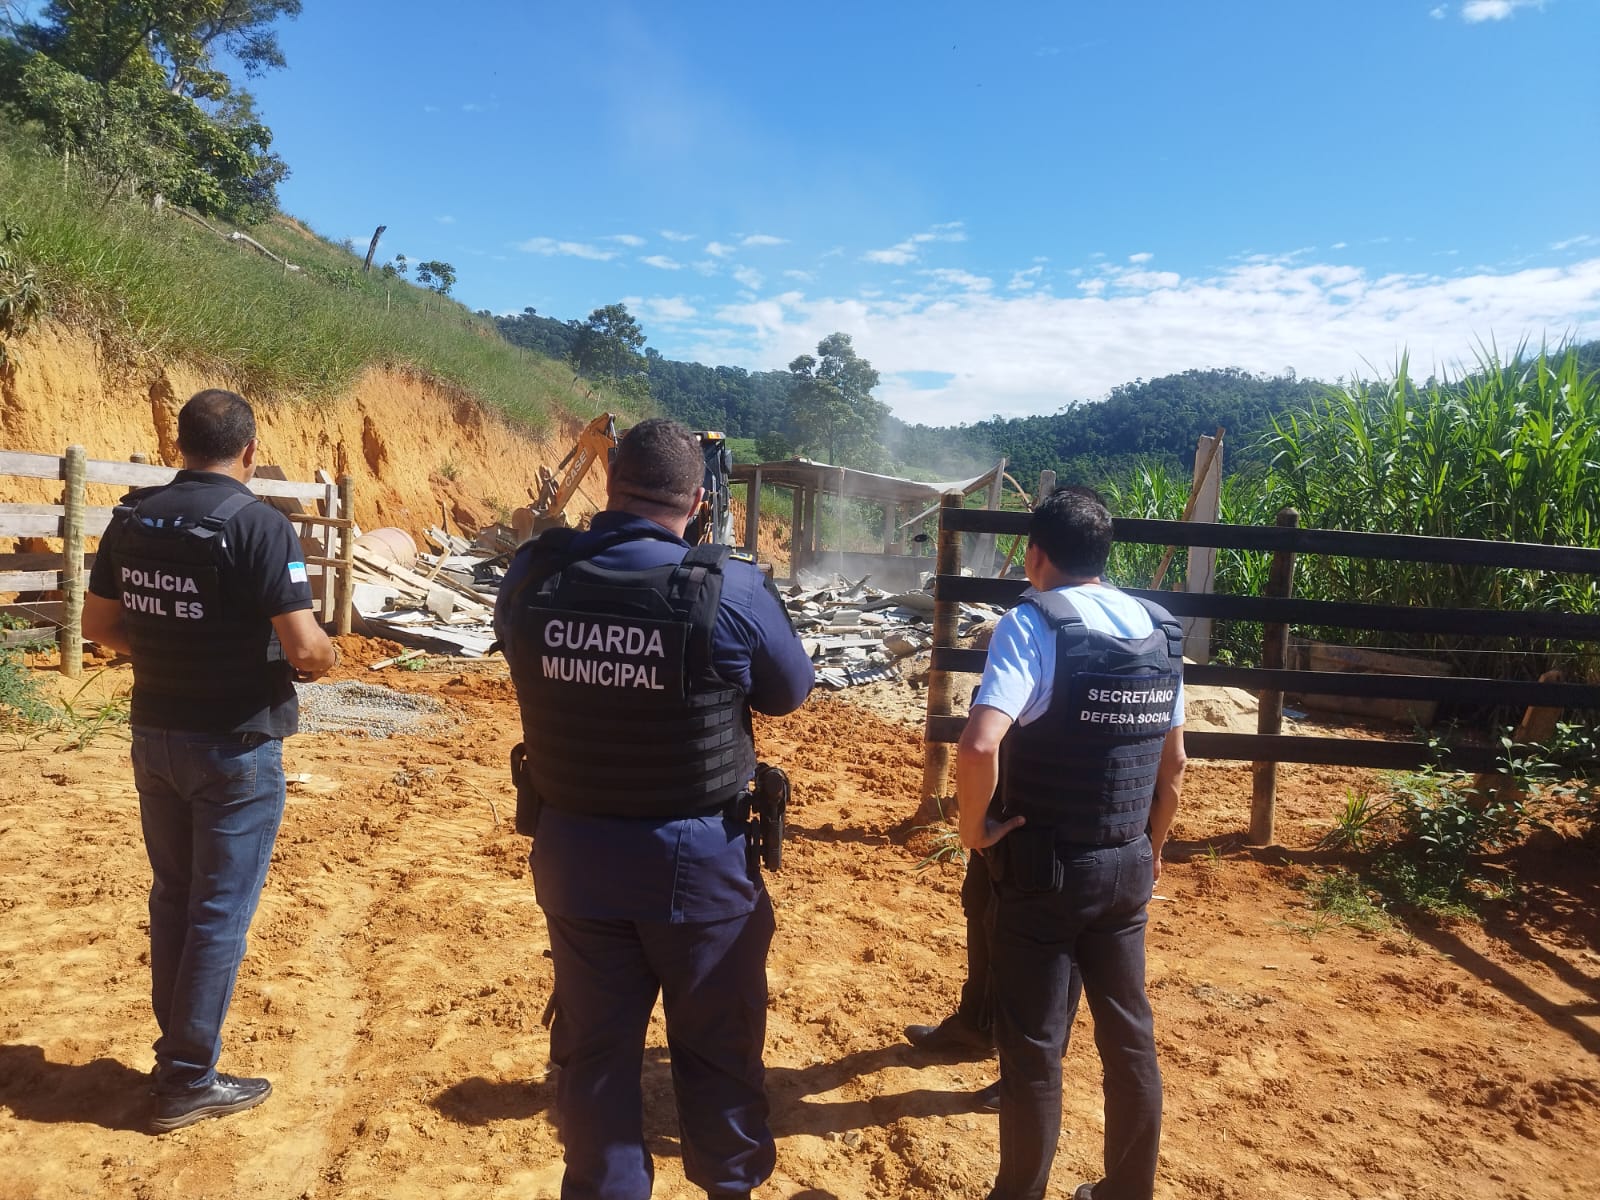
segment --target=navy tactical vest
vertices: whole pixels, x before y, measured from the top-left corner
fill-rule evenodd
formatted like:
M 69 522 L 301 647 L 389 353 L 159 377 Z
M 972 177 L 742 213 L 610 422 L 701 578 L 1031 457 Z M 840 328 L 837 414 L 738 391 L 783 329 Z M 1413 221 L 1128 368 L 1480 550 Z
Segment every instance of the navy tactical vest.
M 721 808 L 743 790 L 756 768 L 753 732 L 744 693 L 717 675 L 712 664 L 712 636 L 721 594 L 727 545 L 691 547 L 681 563 L 634 571 L 604 569 L 569 552 L 577 530 L 548 530 L 521 552 L 533 555 L 529 574 L 511 598 L 506 652 L 521 711 L 528 783 L 544 802 L 565 810 L 594 815 L 664 819 L 706 814 Z M 640 535 L 631 531 L 598 541 L 590 555 Z
M 221 500 L 199 520 L 143 516 L 140 503 L 151 493 L 132 493 L 113 513 L 123 526 L 112 550 L 114 577 L 134 668 L 133 723 L 162 728 L 206 732 L 232 732 L 294 694 L 287 662 L 268 660 L 274 637 L 269 619 L 246 609 L 224 580 L 229 522 L 258 497 L 228 489 Z
M 1163 743 L 1170 728 L 1182 666 L 1182 627 L 1162 607 L 1141 599 L 1156 628 L 1144 639 L 1124 639 L 1088 629 L 1067 597 L 1050 591 L 1030 594 L 1022 600 L 1038 610 L 1055 634 L 1054 692 L 1046 712 L 1028 725 L 1013 725 L 1001 743 L 998 801 L 1004 817 L 1023 814 L 1030 828 L 1053 827 L 1058 841 L 1086 845 L 1121 845 L 1146 830 Z

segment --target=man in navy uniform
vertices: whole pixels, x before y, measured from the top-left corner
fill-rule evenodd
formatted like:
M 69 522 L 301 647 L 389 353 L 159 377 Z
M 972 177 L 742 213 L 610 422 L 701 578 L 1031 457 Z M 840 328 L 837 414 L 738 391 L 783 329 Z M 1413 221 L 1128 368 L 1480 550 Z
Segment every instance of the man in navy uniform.
M 1104 1072 L 1104 1175 L 1077 1188 L 1074 1200 L 1151 1200 L 1157 1164 L 1162 1101 L 1151 1011 L 1145 991 L 1144 929 L 1161 853 L 1178 805 L 1184 768 L 1181 629 L 1165 611 L 1100 583 L 1113 540 L 1111 515 L 1090 488 L 1065 488 L 1045 499 L 1032 515 L 1024 567 L 1034 590 L 999 622 L 992 637 L 982 683 L 957 752 L 957 791 L 962 843 L 987 855 L 995 892 L 991 961 L 1000 1067 L 1000 1166 L 989 1200 L 1037 1200 L 1044 1195 L 1060 1134 L 1061 1058 L 1074 1015 L 1073 970 L 1081 974 Z
M 222 1029 L 286 802 L 281 740 L 297 731 L 297 701 L 293 679 L 313 680 L 334 665 L 337 653 L 315 617 L 299 540 L 287 518 L 249 492 L 258 452 L 254 416 L 246 400 L 232 392 L 210 389 L 191 397 L 178 414 L 178 439 L 185 466 L 168 485 L 130 492 L 108 526 L 92 569 L 82 622 L 86 638 L 132 657 L 131 756 L 145 845 L 154 876 L 149 900 L 152 1001 L 160 1035 L 155 1044 L 153 1127 L 161 1133 L 252 1107 L 270 1095 L 270 1081 L 217 1073 Z
M 659 992 L 663 999 L 686 1176 L 714 1199 L 746 1198 L 775 1165 L 762 1059 L 767 1003 L 765 960 L 774 926 L 772 908 L 746 834 L 745 797 L 756 768 L 750 710 L 778 716 L 800 707 L 814 683 L 814 669 L 770 584 L 752 563 L 719 546 L 690 546 L 682 537 L 702 503 L 703 458 L 693 434 L 675 422 L 652 418 L 632 428 L 620 442 L 609 474 L 607 507 L 585 532 L 553 529 L 520 547 L 502 583 L 494 622 L 519 697 L 524 739 L 519 788 L 539 809 L 531 863 L 539 902 L 546 915 L 555 970 L 559 1115 L 566 1153 L 562 1200 L 646 1200 L 654 1169 L 643 1139 L 641 1073 L 645 1031 Z

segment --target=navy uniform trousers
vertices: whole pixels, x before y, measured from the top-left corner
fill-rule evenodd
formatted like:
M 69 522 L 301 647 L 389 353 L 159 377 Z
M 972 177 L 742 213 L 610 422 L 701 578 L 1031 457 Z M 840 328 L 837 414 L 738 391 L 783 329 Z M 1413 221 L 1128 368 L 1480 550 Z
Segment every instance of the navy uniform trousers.
M 679 923 L 578 918 L 546 913 L 559 988 L 558 1038 L 552 1052 L 559 1068 L 557 1105 L 567 1164 L 560 1200 L 643 1200 L 651 1194 L 654 1164 L 644 1141 L 641 1072 L 647 1026 L 659 992 L 663 1002 L 686 1177 L 712 1196 L 743 1196 L 772 1173 L 776 1150 L 769 1129 L 762 1057 L 767 1013 L 766 957 L 775 926 L 771 901 L 763 889 L 752 912 L 720 921 Z
M 1162 1094 L 1151 1010 L 1145 990 L 1145 932 L 1153 882 L 1153 853 L 1148 838 L 1142 835 L 1121 847 L 1056 846 L 1065 879 L 1059 890 L 1025 894 L 1007 879 L 997 883 L 991 948 L 1001 1080 L 999 1172 L 988 1200 L 1041 1200 L 1047 1187 L 1061 1128 L 1062 1059 L 1076 1009 L 1072 975 L 1076 966 L 1092 1011 L 1095 1038 L 1104 1070 L 1104 1175 L 1093 1187 L 1093 1200 L 1151 1200 L 1159 1150 Z

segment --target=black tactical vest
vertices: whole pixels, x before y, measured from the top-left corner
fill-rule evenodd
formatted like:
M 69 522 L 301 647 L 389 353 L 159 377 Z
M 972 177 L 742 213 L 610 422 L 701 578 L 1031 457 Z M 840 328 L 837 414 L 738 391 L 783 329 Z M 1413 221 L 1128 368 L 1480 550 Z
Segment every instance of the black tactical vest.
M 229 489 L 212 510 L 197 521 L 175 524 L 172 520 L 141 515 L 141 495 L 135 492 L 113 515 L 123 526 L 112 550 L 114 577 L 134 667 L 133 723 L 163 728 L 205 732 L 232 732 L 294 695 L 288 663 L 269 661 L 269 647 L 275 642 L 270 621 L 245 607 L 224 580 L 229 521 L 258 497 Z
M 521 552 L 533 555 L 529 574 L 510 598 L 506 652 L 521 711 L 528 783 L 545 804 L 590 815 L 663 819 L 700 815 L 720 809 L 743 790 L 756 768 L 753 733 L 744 693 L 717 675 L 712 664 L 712 635 L 720 601 L 727 545 L 693 546 L 681 562 L 641 571 L 608 570 L 569 554 L 576 530 L 548 530 Z M 600 541 L 591 554 L 640 535 L 631 532 Z
M 1027 725 L 1013 725 L 1001 743 L 998 800 L 1003 816 L 1024 815 L 1030 828 L 1054 827 L 1057 841 L 1087 845 L 1121 845 L 1146 830 L 1163 743 L 1170 727 L 1182 665 L 1182 628 L 1162 607 L 1141 599 L 1156 628 L 1143 639 L 1123 639 L 1088 629 L 1066 596 L 1053 592 L 1029 594 L 1023 602 L 1035 606 L 1055 633 L 1055 687 L 1047 712 Z

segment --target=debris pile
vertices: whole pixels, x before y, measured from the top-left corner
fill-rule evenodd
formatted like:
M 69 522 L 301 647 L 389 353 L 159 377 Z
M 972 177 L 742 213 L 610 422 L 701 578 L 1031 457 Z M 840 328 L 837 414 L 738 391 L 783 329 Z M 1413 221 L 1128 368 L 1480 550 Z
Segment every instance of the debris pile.
M 897 677 L 902 662 L 932 646 L 934 603 L 931 574 L 924 577 L 922 590 L 891 593 L 867 586 L 870 575 L 853 583 L 838 576 L 823 578 L 801 572 L 794 586 L 781 591 L 792 622 L 817 668 L 818 683 L 835 691 Z M 961 604 L 958 636 L 969 638 L 998 619 L 1005 610 L 986 604 Z
M 492 535 L 470 542 L 435 527 L 426 532 L 437 554 L 420 553 L 414 568 L 402 567 L 371 547 L 356 546 L 354 605 L 365 631 L 423 651 L 479 657 L 494 643 L 491 613 L 510 555 Z M 920 591 L 888 592 L 869 586 L 870 575 L 856 581 L 801 572 L 794 584 L 780 591 L 791 619 L 817 669 L 819 684 L 837 690 L 899 677 L 901 664 L 933 645 L 932 575 L 925 576 Z M 1004 609 L 984 604 L 961 604 L 958 632 L 965 639 L 994 624 Z
M 488 552 L 439 528 L 429 528 L 426 536 L 439 553 L 418 555 L 415 567 L 403 567 L 375 547 L 355 545 L 353 558 L 355 575 L 352 602 L 365 634 L 384 637 L 416 649 L 474 657 L 487 653 L 494 640 L 492 625 L 493 605 L 509 554 Z

